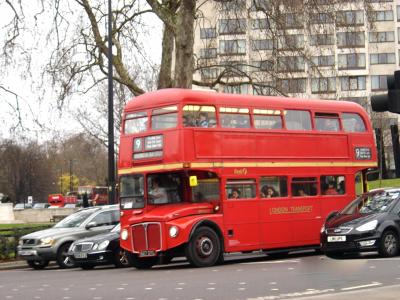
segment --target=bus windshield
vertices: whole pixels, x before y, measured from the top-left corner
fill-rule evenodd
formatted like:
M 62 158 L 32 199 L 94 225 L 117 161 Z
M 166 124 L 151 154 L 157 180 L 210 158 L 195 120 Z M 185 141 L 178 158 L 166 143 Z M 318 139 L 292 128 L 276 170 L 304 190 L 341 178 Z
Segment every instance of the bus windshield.
M 131 175 L 121 176 L 120 181 L 120 203 L 121 209 L 125 209 L 142 208 L 144 207 L 144 176 L 140 174 L 135 175 Z
M 180 174 L 172 173 L 167 174 L 155 174 L 149 175 L 147 179 L 148 193 L 149 204 L 162 204 L 175 203 L 182 202 L 182 198 L 179 192 L 183 190 L 183 186 Z

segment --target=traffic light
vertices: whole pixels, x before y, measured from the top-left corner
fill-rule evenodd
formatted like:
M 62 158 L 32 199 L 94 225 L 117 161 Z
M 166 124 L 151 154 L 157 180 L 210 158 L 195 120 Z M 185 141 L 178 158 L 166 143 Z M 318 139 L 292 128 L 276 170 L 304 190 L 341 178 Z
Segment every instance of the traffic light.
M 372 110 L 376 112 L 381 112 L 388 111 L 400 114 L 400 70 L 394 72 L 394 75 L 387 76 L 387 83 L 388 93 L 380 95 L 375 95 L 371 97 L 371 102 Z

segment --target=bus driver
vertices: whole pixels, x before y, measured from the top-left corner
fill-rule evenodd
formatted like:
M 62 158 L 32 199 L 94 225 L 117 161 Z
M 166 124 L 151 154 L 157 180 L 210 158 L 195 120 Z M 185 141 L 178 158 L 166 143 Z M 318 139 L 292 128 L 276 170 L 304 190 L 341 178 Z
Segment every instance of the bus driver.
M 152 181 L 152 186 L 150 192 L 149 190 L 149 195 L 152 203 L 155 204 L 163 204 L 168 203 L 168 199 L 166 190 L 164 188 L 160 187 L 160 182 L 159 178 L 154 178 Z

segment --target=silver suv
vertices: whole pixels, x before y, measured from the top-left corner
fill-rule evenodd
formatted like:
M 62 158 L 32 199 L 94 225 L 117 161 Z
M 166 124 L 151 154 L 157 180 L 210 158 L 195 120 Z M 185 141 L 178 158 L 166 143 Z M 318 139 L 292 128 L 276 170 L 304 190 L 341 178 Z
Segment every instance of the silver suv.
M 31 233 L 20 238 L 18 248 L 18 256 L 22 259 L 26 260 L 29 266 L 35 269 L 42 269 L 46 267 L 50 261 L 56 261 L 60 268 L 70 268 L 75 266 L 74 261 L 67 255 L 70 245 L 75 241 L 82 238 L 91 236 L 110 231 L 115 225 L 119 223 L 119 209 L 118 205 L 112 205 L 110 206 L 102 206 L 92 207 L 80 210 L 70 215 L 56 224 L 52 228 Z

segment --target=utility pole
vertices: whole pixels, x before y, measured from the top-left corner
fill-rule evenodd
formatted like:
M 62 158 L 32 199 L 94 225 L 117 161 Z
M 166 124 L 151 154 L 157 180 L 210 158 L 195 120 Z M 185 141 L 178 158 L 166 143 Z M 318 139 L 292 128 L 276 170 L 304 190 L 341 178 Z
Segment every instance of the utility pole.
M 111 0 L 108 0 L 108 179 L 109 199 L 109 203 L 114 205 L 115 201 L 115 173 L 114 150 L 114 126 L 113 103 L 113 64 L 112 55 L 113 57 L 112 48 L 113 44 L 112 39 L 112 9 Z

